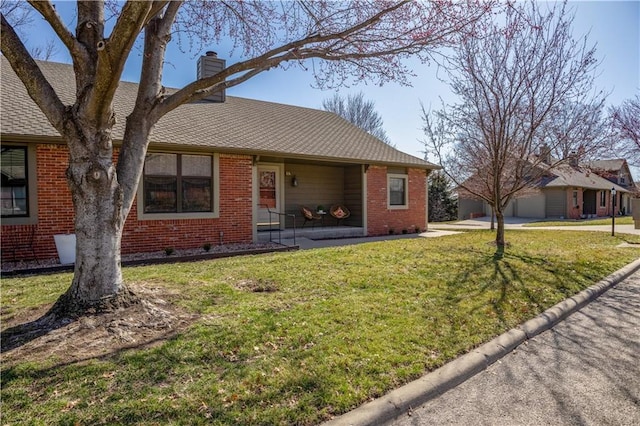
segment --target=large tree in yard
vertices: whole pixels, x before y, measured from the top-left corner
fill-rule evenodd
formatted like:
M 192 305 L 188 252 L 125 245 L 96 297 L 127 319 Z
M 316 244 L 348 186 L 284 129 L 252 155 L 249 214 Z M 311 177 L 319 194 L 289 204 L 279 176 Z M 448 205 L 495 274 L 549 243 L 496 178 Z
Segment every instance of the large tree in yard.
M 322 108 L 327 111 L 333 112 L 342 117 L 351 123 L 359 127 L 387 144 L 392 145 L 392 144 L 383 126 L 383 120 L 376 110 L 374 101 L 365 100 L 363 92 L 359 93 L 345 97 L 336 93 L 332 98 L 323 99 Z
M 433 154 L 459 189 L 460 197 L 483 200 L 491 207 L 497 220 L 496 245 L 500 248 L 505 247 L 504 226 L 504 211 L 511 200 L 535 191 L 540 179 L 554 168 L 595 154 L 606 141 L 602 115 L 605 95 L 594 91 L 593 82 L 597 62 L 594 48 L 588 45 L 586 38 L 574 39 L 571 26 L 573 17 L 564 4 L 516 3 L 502 15 L 486 17 L 479 37 L 465 39 L 453 52 L 445 64 L 451 89 L 460 101 L 432 112 L 422 108 L 427 151 Z
M 437 222 L 448 221 L 457 219 L 457 201 L 452 194 L 451 182 L 447 176 L 441 170 L 430 174 L 428 179 L 429 183 L 428 190 L 428 222 Z
M 614 131 L 614 139 L 618 144 L 618 150 L 623 158 L 626 158 L 629 163 L 635 166 L 640 166 L 640 95 L 636 94 L 634 98 L 626 99 L 621 105 L 610 108 L 610 115 Z
M 312 69 L 320 86 L 333 87 L 362 80 L 369 80 L 378 84 L 390 81 L 408 82 L 410 73 L 401 60 L 413 55 L 429 62 L 434 49 L 453 45 L 473 36 L 476 22 L 496 5 L 491 2 L 464 1 L 456 2 L 432 2 L 357 0 L 347 2 L 315 1 L 266 2 L 262 1 L 143 1 L 107 2 L 78 0 L 74 28 L 68 28 L 51 1 L 31 1 L 23 3 L 47 22 L 71 57 L 76 79 L 76 96 L 73 104 L 64 104 L 29 53 L 10 15 L 1 14 L 1 50 L 26 88 L 30 96 L 67 143 L 69 151 L 67 178 L 74 204 L 77 245 L 74 276 L 70 287 L 51 312 L 66 315 L 125 306 L 138 300 L 123 281 L 120 265 L 120 247 L 123 225 L 132 206 L 141 174 L 152 128 L 164 115 L 186 103 L 201 99 L 217 91 L 237 85 L 270 68 L 314 61 Z M 175 91 L 166 91 L 161 83 L 167 45 L 173 41 L 186 40 L 193 45 L 208 47 L 227 39 L 231 39 L 235 50 L 242 52 L 242 57 L 213 76 L 196 80 Z M 113 101 L 125 63 L 136 43 L 141 43 L 142 63 L 138 93 L 133 110 L 116 111 Z M 112 129 L 116 120 L 127 120 L 117 162 L 113 161 Z

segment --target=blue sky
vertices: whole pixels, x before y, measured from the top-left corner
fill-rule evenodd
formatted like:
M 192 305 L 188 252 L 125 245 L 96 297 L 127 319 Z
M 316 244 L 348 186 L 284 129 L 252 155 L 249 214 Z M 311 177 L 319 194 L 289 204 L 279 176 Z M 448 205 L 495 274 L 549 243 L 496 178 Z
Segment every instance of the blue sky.
M 597 55 L 602 61 L 597 79 L 598 88 L 610 93 L 608 103 L 614 105 L 634 96 L 640 89 L 640 1 L 636 0 L 621 1 L 570 1 L 569 6 L 575 9 L 574 34 L 578 36 L 589 32 L 589 41 L 597 46 Z M 423 157 L 424 146 L 419 140 L 424 137 L 421 131 L 420 104 L 421 100 L 427 107 L 439 108 L 441 98 L 446 102 L 454 102 L 446 84 L 437 78 L 445 76 L 443 71 L 438 72 L 437 67 L 422 65 L 418 61 L 409 63 L 417 77 L 412 79 L 412 88 L 389 83 L 383 87 L 363 84 L 338 90 L 343 95 L 363 91 L 366 98 L 375 102 L 377 110 L 383 119 L 386 132 L 397 148 L 412 155 Z M 312 74 L 294 66 L 287 70 L 273 69 L 227 91 L 229 95 L 314 108 L 321 108 L 322 100 L 333 95 L 336 91 L 323 91 L 312 87 L 314 80 Z M 170 87 L 179 87 L 195 79 L 198 52 L 182 53 L 173 43 L 168 51 L 163 81 L 164 85 Z M 48 37 L 52 38 L 48 25 L 39 17 L 34 20 L 36 28 L 29 29 L 29 44 L 37 44 Z M 123 78 L 129 81 L 137 81 L 139 77 L 139 52 L 133 51 Z M 238 58 L 230 57 L 224 46 L 211 46 L 208 50 L 216 50 L 219 56 L 235 63 Z M 72 16 L 74 4 L 70 2 L 57 5 L 59 13 L 64 16 Z M 58 53 L 50 59 L 55 61 L 70 62 L 63 49 L 58 49 Z

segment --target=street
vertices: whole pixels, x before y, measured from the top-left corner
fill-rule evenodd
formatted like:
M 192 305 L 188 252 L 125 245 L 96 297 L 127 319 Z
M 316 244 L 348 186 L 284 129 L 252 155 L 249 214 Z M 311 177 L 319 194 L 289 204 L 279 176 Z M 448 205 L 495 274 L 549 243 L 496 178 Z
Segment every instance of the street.
M 448 392 L 401 416 L 390 424 L 397 426 L 442 425 L 640 425 L 640 271 L 636 273 L 552 329 L 537 336 L 482 372 Z

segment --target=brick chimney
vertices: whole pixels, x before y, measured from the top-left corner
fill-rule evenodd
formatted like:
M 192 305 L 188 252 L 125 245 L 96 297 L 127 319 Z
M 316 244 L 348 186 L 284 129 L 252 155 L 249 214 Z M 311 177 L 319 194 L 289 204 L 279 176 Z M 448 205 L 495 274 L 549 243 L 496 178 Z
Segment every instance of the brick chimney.
M 579 166 L 579 157 L 577 152 L 575 151 L 571 151 L 569 154 L 569 158 L 568 156 L 570 166 L 576 168 Z
M 197 64 L 197 79 L 200 79 L 212 76 L 224 69 L 226 65 L 226 61 L 217 57 L 217 53 L 212 51 L 207 51 L 205 55 L 200 57 Z M 225 91 L 222 90 L 204 98 L 204 100 L 218 103 L 225 102 L 226 96 Z
M 551 163 L 551 150 L 547 144 L 543 144 L 539 149 L 539 160 L 548 165 L 552 164 Z

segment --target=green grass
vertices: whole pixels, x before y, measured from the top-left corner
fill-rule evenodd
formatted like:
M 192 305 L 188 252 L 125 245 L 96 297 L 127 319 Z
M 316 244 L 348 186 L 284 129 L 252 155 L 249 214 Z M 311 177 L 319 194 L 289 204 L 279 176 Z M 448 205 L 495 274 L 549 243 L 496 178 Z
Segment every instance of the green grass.
M 559 226 L 580 226 L 611 225 L 612 219 L 610 218 L 575 220 L 545 221 L 533 222 L 522 225 L 525 227 L 536 227 Z M 616 225 L 633 225 L 634 223 L 632 216 L 624 216 L 622 217 L 616 217 L 615 222 Z
M 126 280 L 177 292 L 176 302 L 185 310 L 202 314 L 202 318 L 184 332 L 151 349 L 133 349 L 68 365 L 51 358 L 2 366 L 2 402 L 3 424 L 276 424 L 315 424 L 347 411 L 440 366 L 594 283 L 639 256 L 639 248 L 615 248 L 623 241 L 640 242 L 638 237 L 612 237 L 602 233 L 559 231 L 507 231 L 509 246 L 502 256 L 495 252 L 490 231 L 477 231 L 440 238 L 392 240 L 359 245 L 181 264 L 125 268 Z M 1 299 L 4 317 L 54 301 L 70 282 L 70 274 L 3 279 Z M 275 292 L 252 292 L 238 288 L 244 280 L 255 280 Z

